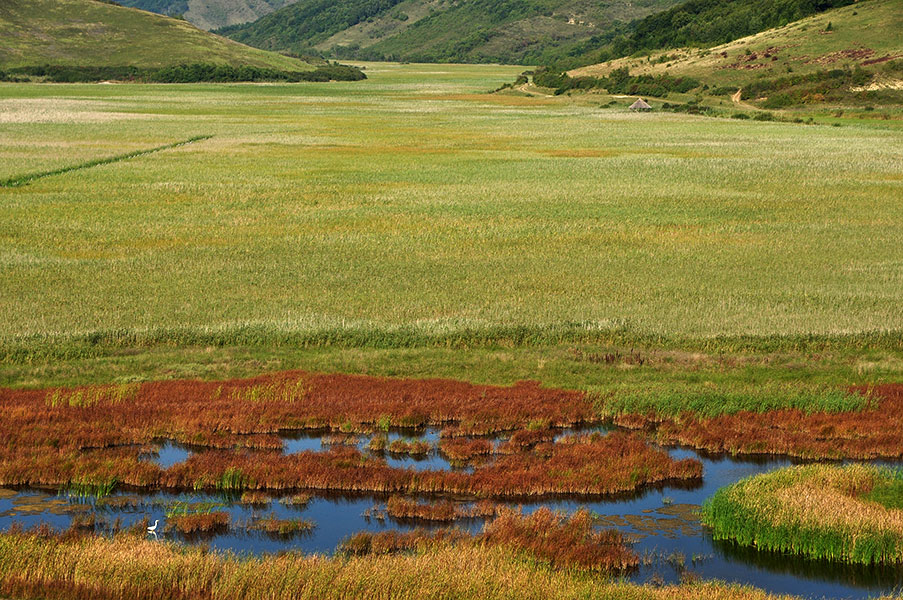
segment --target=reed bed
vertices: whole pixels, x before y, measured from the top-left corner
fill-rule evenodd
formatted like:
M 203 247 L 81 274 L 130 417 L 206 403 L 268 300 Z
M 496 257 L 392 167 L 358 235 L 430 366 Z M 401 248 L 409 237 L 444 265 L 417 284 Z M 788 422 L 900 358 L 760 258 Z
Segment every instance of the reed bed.
M 173 515 L 167 518 L 166 530 L 173 530 L 186 535 L 199 534 L 212 534 L 227 531 L 231 523 L 231 519 L 229 513 L 222 511 L 215 512 L 193 513 Z
M 468 519 L 495 516 L 499 510 L 499 505 L 489 501 L 482 501 L 471 504 L 465 504 L 448 500 L 442 501 L 420 502 L 415 499 L 401 496 L 391 496 L 386 503 L 386 514 L 396 519 L 402 519 L 432 521 L 453 521 L 461 519 Z
M 703 522 L 712 528 L 714 538 L 733 540 L 744 545 L 753 545 L 761 549 L 802 555 L 817 559 L 849 563 L 876 564 L 903 564 L 903 511 L 896 496 L 886 492 L 900 489 L 901 472 L 864 465 L 839 466 L 811 465 L 790 468 L 752 477 L 721 489 L 703 507 Z
M 329 558 L 288 553 L 264 558 L 240 557 L 172 543 L 149 540 L 143 534 L 108 537 L 15 531 L 0 534 L 0 596 L 22 600 L 336 600 L 354 597 L 471 600 L 483 599 L 570 600 L 593 598 L 600 600 L 775 600 L 779 598 L 751 588 L 712 583 L 661 587 L 631 585 L 609 579 L 606 575 L 569 569 L 554 569 L 542 561 L 524 561 L 522 553 L 503 545 L 456 543 L 439 539 L 408 552 L 380 554 L 367 550 L 366 555 Z
M 458 438 L 451 438 L 445 437 L 440 440 L 439 447 L 439 453 L 452 462 L 465 462 L 470 461 L 476 458 L 487 457 L 493 452 L 494 448 L 493 443 L 486 439 Z
M 639 565 L 639 558 L 628 546 L 622 533 L 612 530 L 599 531 L 594 527 L 592 515 L 584 509 L 569 516 L 542 507 L 529 515 L 507 508 L 501 508 L 496 519 L 486 524 L 480 534 L 468 534 L 458 530 L 442 530 L 430 532 L 422 530 L 407 531 L 361 532 L 350 537 L 343 542 L 340 551 L 347 555 L 386 554 L 416 550 L 439 543 L 472 544 L 508 547 L 527 554 L 537 560 L 543 561 L 556 569 L 577 569 L 610 573 L 626 571 Z M 405 510 L 413 506 L 402 500 Z
M 433 447 L 430 443 L 418 440 L 403 440 L 399 439 L 391 442 L 388 446 L 388 451 L 393 454 L 402 454 L 418 457 L 426 456 L 432 452 Z
M 339 433 L 337 434 L 330 434 L 324 435 L 321 439 L 321 444 L 325 446 L 356 446 L 360 443 L 360 439 L 358 436 L 344 433 Z
M 133 386 L 96 386 L 87 388 L 36 390 L 0 389 L 0 403 L 9 410 L 0 427 L 0 454 L 31 446 L 48 446 L 61 450 L 148 444 L 157 439 L 170 439 L 181 443 L 221 448 L 240 447 L 279 449 L 283 444 L 275 434 L 285 430 L 328 428 L 338 432 L 390 427 L 417 427 L 477 423 L 490 432 L 522 427 L 540 417 L 561 426 L 596 420 L 592 407 L 581 392 L 546 389 L 531 381 L 509 387 L 477 385 L 447 379 L 410 380 L 348 375 L 319 375 L 295 371 L 238 380 L 207 382 L 188 380 L 160 381 Z
M 139 487 L 164 487 L 186 490 L 209 489 L 237 491 L 306 489 L 411 493 L 447 492 L 487 497 L 530 496 L 557 493 L 609 494 L 667 480 L 699 478 L 701 465 L 694 461 L 674 461 L 631 436 L 615 436 L 610 439 L 585 439 L 573 444 L 532 443 L 549 436 L 541 432 L 514 433 L 514 439 L 530 438 L 519 446 L 523 451 L 477 469 L 471 474 L 435 471 L 420 472 L 390 467 L 382 459 L 366 456 L 344 443 L 358 442 L 356 435 L 340 432 L 362 428 L 448 424 L 470 430 L 476 422 L 490 431 L 531 427 L 538 423 L 564 426 L 593 420 L 591 408 L 581 393 L 546 389 L 528 381 L 511 387 L 479 386 L 447 380 L 411 380 L 291 372 L 227 382 L 170 381 L 147 383 L 130 389 L 129 402 L 47 402 L 48 398 L 71 398 L 71 390 L 0 390 L 0 397 L 10 416 L 0 424 L 0 484 L 69 485 L 73 482 L 118 482 Z M 275 432 L 305 427 L 330 428 L 335 442 L 324 451 L 281 455 L 282 443 Z M 143 446 L 162 437 L 193 444 L 197 451 L 185 461 L 164 469 L 140 458 Z M 431 445 L 415 440 L 395 440 L 385 449 L 420 456 L 432 451 Z M 485 452 L 487 442 L 470 442 L 470 452 Z M 446 446 L 458 438 L 445 436 Z
M 569 494 L 604 495 L 635 490 L 644 486 L 669 481 L 691 481 L 701 479 L 702 467 L 698 461 L 690 459 L 675 461 L 665 452 L 653 448 L 631 434 L 615 433 L 605 436 L 580 436 L 565 443 L 546 444 L 530 452 L 501 457 L 491 464 L 475 468 L 473 473 L 446 471 L 418 471 L 388 467 L 383 460 L 363 455 L 355 448 L 335 447 L 326 452 L 304 452 L 292 455 L 253 453 L 229 453 L 213 451 L 195 455 L 161 473 L 161 485 L 174 488 L 217 489 L 223 473 L 232 472 L 246 489 L 290 490 L 299 488 L 342 491 L 369 491 L 399 493 L 447 493 L 492 498 Z
M 567 568 L 576 567 L 582 569 L 607 572 L 627 570 L 639 566 L 639 558 L 626 544 L 623 533 L 613 530 L 597 531 L 593 525 L 593 519 L 589 511 L 582 509 L 568 517 L 543 507 L 526 517 L 513 510 L 504 510 L 484 528 L 483 537 L 486 543 L 511 546 L 548 561 L 554 568 Z
M 541 442 L 550 442 L 554 440 L 555 436 L 555 432 L 547 429 L 531 430 L 527 429 L 514 432 L 507 441 L 499 445 L 496 451 L 501 454 L 511 454 L 521 452 L 529 449 Z
M 239 499 L 239 503 L 248 506 L 259 508 L 269 506 L 272 501 L 272 497 L 264 493 L 252 491 L 248 491 L 243 493 L 242 493 Z
M 472 473 L 449 471 L 420 471 L 391 467 L 382 459 L 366 456 L 355 448 L 334 446 L 323 452 L 304 452 L 288 455 L 276 452 L 211 450 L 194 454 L 184 461 L 163 469 L 156 464 L 140 461 L 135 453 L 122 448 L 86 453 L 25 451 L 0 463 L 0 481 L 6 485 L 66 485 L 74 479 L 103 480 L 114 476 L 125 485 L 150 488 L 162 487 L 179 490 L 278 491 L 306 490 L 363 491 L 399 493 L 448 493 L 490 498 L 567 494 L 604 495 L 635 490 L 647 485 L 673 481 L 691 481 L 701 478 L 702 468 L 698 461 L 690 459 L 675 461 L 665 452 L 651 447 L 633 434 L 615 433 L 605 436 L 585 436 L 577 440 L 540 444 L 531 451 L 500 457 L 492 463 L 474 468 Z
M 724 452 L 739 455 L 777 454 L 812 459 L 828 458 L 832 459 L 849 458 L 862 459 L 885 458 L 903 458 L 903 384 L 884 384 L 875 386 L 851 388 L 853 392 L 866 396 L 866 405 L 862 410 L 843 412 L 809 412 L 797 409 L 782 409 L 756 413 L 745 411 L 706 418 L 688 412 L 674 418 L 651 415 L 627 415 L 627 419 L 616 419 L 619 424 L 639 429 L 655 428 L 657 437 L 662 443 L 686 445 L 716 453 Z
M 272 514 L 256 518 L 248 526 L 249 529 L 260 531 L 271 536 L 279 538 L 287 538 L 311 532 L 316 527 L 313 521 L 305 519 L 287 519 L 278 517 L 274 512 Z
M 312 498 L 311 494 L 295 494 L 282 498 L 280 501 L 283 505 L 296 508 L 303 508 L 308 505 Z

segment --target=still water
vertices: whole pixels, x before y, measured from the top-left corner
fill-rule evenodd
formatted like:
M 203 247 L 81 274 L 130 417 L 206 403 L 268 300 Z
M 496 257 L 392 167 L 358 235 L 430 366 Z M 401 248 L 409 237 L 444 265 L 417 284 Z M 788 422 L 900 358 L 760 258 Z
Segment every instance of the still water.
M 596 514 L 600 527 L 615 528 L 628 535 L 641 559 L 641 567 L 626 577 L 637 582 L 675 583 L 683 577 L 713 579 L 754 585 L 771 592 L 793 594 L 811 598 L 867 598 L 903 589 L 903 568 L 849 566 L 768 553 L 712 540 L 695 515 L 699 505 L 719 488 L 744 478 L 790 465 L 787 459 L 749 460 L 701 455 L 689 449 L 671 448 L 666 450 L 676 459 L 697 458 L 704 464 L 703 481 L 692 487 L 663 486 L 626 497 L 600 499 L 552 498 L 534 502 L 509 504 L 528 512 L 544 507 L 570 512 L 584 507 Z M 277 496 L 267 506 L 243 506 L 235 496 L 206 494 L 138 493 L 121 490 L 102 500 L 70 498 L 52 491 L 0 489 L 0 529 L 8 529 L 15 521 L 26 527 L 43 523 L 66 529 L 74 516 L 93 512 L 98 533 L 112 528 L 117 521 L 123 527 L 145 518 L 161 521 L 160 531 L 165 527 L 166 509 L 176 503 L 209 503 L 231 515 L 232 525 L 228 531 L 209 536 L 187 538 L 171 531 L 158 534 L 157 538 L 204 544 L 217 549 L 256 554 L 293 550 L 331 554 L 343 539 L 356 532 L 448 526 L 393 519 L 381 511 L 387 496 L 376 494 L 315 494 L 303 507 L 281 502 Z M 302 518 L 315 522 L 314 530 L 290 537 L 271 536 L 246 527 L 259 517 L 272 515 L 281 518 Z M 390 466 L 421 470 L 458 469 L 434 450 L 424 457 L 382 454 Z M 321 450 L 336 439 L 316 434 L 298 434 L 284 437 L 285 453 Z M 166 467 L 185 460 L 195 450 L 162 440 L 156 453 L 144 457 Z M 439 430 L 427 429 L 418 431 L 389 431 L 388 440 L 415 439 L 438 445 Z M 453 526 L 476 532 L 483 526 L 484 519 L 457 521 Z M 368 435 L 342 441 L 367 452 Z M 563 429 L 558 437 L 572 432 Z

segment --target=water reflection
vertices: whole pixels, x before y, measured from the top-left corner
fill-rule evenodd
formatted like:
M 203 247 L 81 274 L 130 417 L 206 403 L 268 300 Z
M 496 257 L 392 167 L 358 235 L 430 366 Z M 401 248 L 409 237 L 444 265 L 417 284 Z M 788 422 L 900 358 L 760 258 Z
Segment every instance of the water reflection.
M 842 565 L 809 560 L 713 541 L 699 521 L 698 507 L 719 488 L 743 478 L 794 464 L 789 460 L 769 457 L 747 460 L 701 454 L 686 448 L 666 449 L 674 459 L 699 458 L 705 467 L 702 481 L 687 485 L 659 485 L 637 493 L 604 498 L 549 498 L 506 503 L 530 513 L 543 506 L 571 513 L 581 507 L 592 511 L 599 526 L 620 529 L 632 540 L 643 564 L 629 577 L 636 582 L 677 582 L 688 575 L 754 585 L 775 593 L 793 594 L 813 598 L 863 598 L 890 593 L 903 587 L 903 568 Z M 443 527 L 449 524 L 388 518 L 383 511 L 387 497 L 379 494 L 323 493 L 245 497 L 240 494 L 176 494 L 164 492 L 142 493 L 119 491 L 110 496 L 86 502 L 48 491 L 0 489 L 0 530 L 20 522 L 25 528 L 45 521 L 62 530 L 78 519 L 87 524 L 86 514 L 94 514 L 93 527 L 100 533 L 128 527 L 145 519 L 161 521 L 159 538 L 193 543 L 202 542 L 213 548 L 255 554 L 294 550 L 331 554 L 345 537 L 359 531 Z M 372 434 L 359 434 L 354 444 L 362 452 L 379 456 L 393 466 L 418 469 L 457 469 L 438 452 L 439 429 L 419 430 L 396 430 Z M 165 526 L 174 505 L 208 503 L 229 514 L 231 526 L 207 536 L 184 536 Z M 425 441 L 433 447 L 424 457 L 371 452 L 368 445 L 373 435 L 385 435 L 388 443 L 404 439 Z M 296 536 L 275 535 L 253 528 L 260 519 L 308 519 L 316 524 L 312 530 Z M 285 434 L 284 453 L 324 450 L 325 431 Z M 156 453 L 146 458 L 166 467 L 189 458 L 193 449 L 168 441 L 159 442 Z M 484 518 L 473 518 L 455 522 L 454 526 L 473 532 L 481 530 Z M 492 437 L 493 444 L 506 440 L 506 435 Z M 560 430 L 558 437 L 574 432 Z

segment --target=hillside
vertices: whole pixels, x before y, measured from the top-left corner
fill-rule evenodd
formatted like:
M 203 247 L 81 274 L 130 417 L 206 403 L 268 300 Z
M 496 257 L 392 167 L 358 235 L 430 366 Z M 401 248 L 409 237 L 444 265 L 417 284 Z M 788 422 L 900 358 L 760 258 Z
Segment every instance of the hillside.
M 687 77 L 696 79 L 712 88 L 746 88 L 742 98 L 765 96 L 777 90 L 782 94 L 804 92 L 807 86 L 826 82 L 834 72 L 837 84 L 855 92 L 903 89 L 900 60 L 903 56 L 903 12 L 900 0 L 867 0 L 836 9 L 708 49 L 689 48 L 657 51 L 648 56 L 618 59 L 573 70 L 569 74 L 573 77 L 603 77 L 625 67 L 632 75 Z M 811 101 L 830 94 L 830 90 L 808 90 Z M 800 93 L 798 99 L 802 101 L 806 93 Z
M 180 15 L 193 24 L 202 29 L 210 30 L 232 25 L 252 22 L 296 0 L 116 0 L 119 4 L 171 16 Z
M 0 6 L 0 69 L 44 65 L 91 67 L 112 66 L 161 67 L 182 63 L 199 63 L 263 67 L 288 71 L 304 71 L 312 69 L 311 65 L 295 59 L 249 47 L 203 31 L 184 21 L 94 0 L 3 0 Z
M 632 21 L 673 6 L 677 0 L 377 0 L 356 0 L 338 3 L 333 0 L 302 0 L 249 24 L 222 29 L 221 33 L 241 42 L 261 48 L 305 53 L 315 50 L 328 55 L 344 58 L 384 59 L 441 62 L 497 62 L 517 64 L 540 62 L 557 57 L 571 47 L 583 43 Z
M 628 34 L 616 37 L 609 34 L 607 41 L 600 38 L 587 45 L 582 54 L 573 58 L 585 64 L 590 64 L 652 50 L 685 47 L 710 47 L 791 23 L 821 12 L 855 3 L 857 0 L 688 0 L 670 9 L 647 17 L 632 24 Z

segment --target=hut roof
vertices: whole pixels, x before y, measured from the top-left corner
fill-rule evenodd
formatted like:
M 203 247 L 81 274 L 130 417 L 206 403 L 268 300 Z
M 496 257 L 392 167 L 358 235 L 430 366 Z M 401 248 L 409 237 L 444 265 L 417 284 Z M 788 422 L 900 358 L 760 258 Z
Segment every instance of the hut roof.
M 651 110 L 651 106 L 642 99 L 638 99 L 628 108 L 631 110 Z

